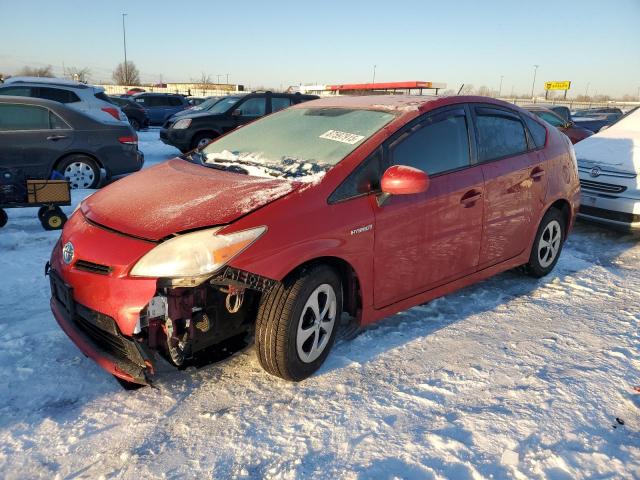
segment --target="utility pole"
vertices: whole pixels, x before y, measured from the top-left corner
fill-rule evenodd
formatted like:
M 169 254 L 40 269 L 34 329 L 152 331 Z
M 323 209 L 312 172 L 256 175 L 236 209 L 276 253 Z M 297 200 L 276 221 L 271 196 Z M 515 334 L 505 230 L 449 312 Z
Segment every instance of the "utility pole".
M 500 82 L 498 94 L 498 99 L 501 95 L 502 87 L 503 83 L 503 79 L 504 77 L 502 74 L 500 77 Z
M 228 86 L 229 82 L 229 73 L 226 73 L 226 83 Z
M 124 54 L 124 69 L 125 85 L 129 85 L 129 79 L 127 59 L 126 38 L 125 16 L 126 18 L 127 14 L 126 13 L 122 13 L 123 38 Z
M 585 99 L 588 98 L 588 89 L 589 91 L 590 82 L 588 82 L 585 90 Z
M 533 65 L 534 69 L 533 81 L 532 86 L 531 94 L 531 98 L 534 99 L 534 92 L 536 76 L 539 65 Z
M 373 67 L 373 75 L 372 84 L 375 83 L 376 67 L 378 66 L 374 64 Z
M 215 75 L 217 76 L 217 83 L 219 86 L 220 82 L 220 79 L 221 75 L 219 74 Z

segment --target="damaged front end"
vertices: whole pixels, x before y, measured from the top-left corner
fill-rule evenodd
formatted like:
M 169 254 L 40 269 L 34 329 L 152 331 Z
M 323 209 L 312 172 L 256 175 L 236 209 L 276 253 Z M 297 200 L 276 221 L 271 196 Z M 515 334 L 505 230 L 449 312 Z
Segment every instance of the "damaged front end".
M 260 296 L 272 288 L 277 281 L 230 267 L 224 267 L 222 271 L 198 285 L 185 287 L 185 282 L 168 279 L 158 281 L 158 290 L 147 306 L 142 311 L 134 332 L 134 338 L 148 348 L 163 353 L 166 358 L 177 367 L 182 367 L 199 354 L 215 347 L 234 337 L 248 333 L 253 327 Z

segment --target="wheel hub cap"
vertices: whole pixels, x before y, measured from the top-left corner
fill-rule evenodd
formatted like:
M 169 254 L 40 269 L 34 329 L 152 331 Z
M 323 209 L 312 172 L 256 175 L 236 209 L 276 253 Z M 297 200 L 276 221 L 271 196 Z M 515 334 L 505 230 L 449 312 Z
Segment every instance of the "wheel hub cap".
M 328 284 L 322 284 L 315 289 L 309 297 L 303 309 L 300 317 L 297 331 L 296 342 L 297 352 L 301 361 L 305 363 L 310 363 L 316 360 L 322 353 L 325 349 L 328 343 L 336 321 L 337 305 L 336 295 L 332 286 Z
M 95 174 L 92 167 L 86 163 L 82 162 L 74 162 L 66 167 L 64 174 L 65 178 L 70 182 L 72 188 L 89 188 L 93 183 L 95 178 Z
M 543 268 L 546 268 L 553 263 L 557 256 L 561 243 L 561 228 L 559 222 L 554 220 L 547 224 L 540 238 L 538 246 L 538 261 Z

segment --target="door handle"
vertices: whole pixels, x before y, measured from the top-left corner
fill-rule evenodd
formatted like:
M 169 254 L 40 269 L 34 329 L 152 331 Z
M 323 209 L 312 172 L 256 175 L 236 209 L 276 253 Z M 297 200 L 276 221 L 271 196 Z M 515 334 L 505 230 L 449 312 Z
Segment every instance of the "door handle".
M 55 141 L 68 138 L 66 135 L 52 135 L 47 137 L 46 138 L 46 139 L 51 141 Z
M 481 192 L 474 190 L 470 190 L 463 195 L 460 200 L 460 203 L 466 208 L 473 206 L 482 196 Z
M 545 174 L 545 172 L 543 168 L 537 167 L 531 172 L 530 177 L 535 180 L 540 180 Z

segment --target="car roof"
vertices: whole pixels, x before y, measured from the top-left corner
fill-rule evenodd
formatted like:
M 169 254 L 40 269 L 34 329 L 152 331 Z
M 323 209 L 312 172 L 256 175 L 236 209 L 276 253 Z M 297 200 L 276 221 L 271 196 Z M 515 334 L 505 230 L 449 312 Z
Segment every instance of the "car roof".
M 32 84 L 43 84 L 60 87 L 85 89 L 88 88 L 99 88 L 82 83 L 70 80 L 51 77 L 39 77 L 18 76 L 14 77 L 10 77 L 4 81 L 4 85 L 19 84 L 31 83 Z

